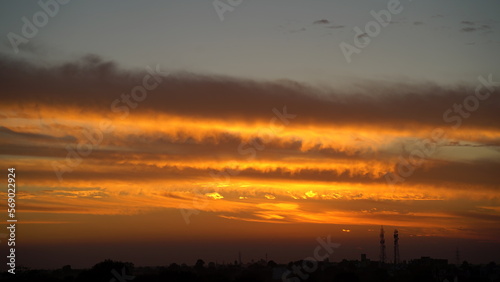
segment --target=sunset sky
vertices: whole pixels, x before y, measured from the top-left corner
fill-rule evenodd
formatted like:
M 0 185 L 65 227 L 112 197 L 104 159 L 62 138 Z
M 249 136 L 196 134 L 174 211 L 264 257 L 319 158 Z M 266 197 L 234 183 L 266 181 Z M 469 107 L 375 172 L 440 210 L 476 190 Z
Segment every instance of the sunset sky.
M 241 250 L 245 261 L 262 259 L 267 252 L 269 258 L 282 263 L 311 256 L 319 236 L 341 245 L 331 256 L 332 261 L 358 258 L 362 252 L 377 261 L 380 225 L 386 229 L 388 260 L 392 260 L 392 231 L 399 229 L 402 260 L 428 256 L 454 261 L 457 247 L 463 260 L 474 262 L 500 261 L 500 67 L 498 53 L 500 45 L 499 1 L 400 1 L 398 13 L 393 13 L 375 36 L 354 31 L 375 20 L 371 12 L 387 11 L 389 1 L 283 1 L 245 0 L 219 15 L 211 1 L 75 1 L 50 7 L 53 14 L 29 36 L 23 35 L 23 26 L 43 9 L 36 1 L 2 1 L 0 7 L 0 167 L 7 182 L 7 168 L 16 167 L 19 264 L 31 267 L 87 267 L 106 258 L 131 261 L 138 265 L 164 265 L 172 262 L 192 264 L 197 260 L 233 262 Z M 347 60 L 340 46 L 370 40 Z M 7 249 L 4 231 L 0 231 L 2 263 Z M 7 206 L 6 192 L 0 195 L 2 208 Z M 4 225 L 8 214 L 3 210 L 0 223 Z

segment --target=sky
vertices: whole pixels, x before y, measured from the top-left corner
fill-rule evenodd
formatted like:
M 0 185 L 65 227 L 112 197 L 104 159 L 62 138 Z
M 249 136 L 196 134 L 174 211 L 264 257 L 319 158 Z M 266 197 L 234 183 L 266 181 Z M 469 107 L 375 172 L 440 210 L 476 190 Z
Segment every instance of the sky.
M 206 261 L 233 262 L 241 251 L 246 262 L 267 257 L 281 263 L 311 257 L 319 239 L 339 244 L 329 259 L 358 259 L 361 253 L 377 261 L 380 226 L 385 226 L 388 260 L 392 259 L 392 231 L 399 229 L 401 257 L 405 261 L 425 255 L 455 261 L 458 248 L 461 259 L 476 263 L 499 261 L 500 215 L 500 129 L 499 4 L 494 1 L 249 1 L 42 1 L 4 1 L 0 3 L 0 166 L 7 182 L 7 168 L 16 168 L 17 248 L 19 266 L 56 268 L 67 264 L 86 268 L 106 258 L 131 261 L 137 265 L 162 265 L 174 262 L 192 264 L 200 257 Z M 0 233 L 0 251 L 7 253 L 6 233 Z M 7 206 L 7 193 L 1 193 L 2 206 Z M 6 225 L 7 212 L 0 214 L 1 224 Z

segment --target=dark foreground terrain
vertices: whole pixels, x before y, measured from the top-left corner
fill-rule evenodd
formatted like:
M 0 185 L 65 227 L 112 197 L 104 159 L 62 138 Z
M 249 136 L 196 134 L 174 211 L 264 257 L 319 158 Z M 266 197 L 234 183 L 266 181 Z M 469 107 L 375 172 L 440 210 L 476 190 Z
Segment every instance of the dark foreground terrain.
M 396 265 L 389 264 L 383 265 L 368 260 L 362 261 L 350 261 L 344 260 L 340 263 L 304 261 L 292 262 L 286 265 L 279 265 L 271 261 L 267 262 L 263 260 L 255 263 L 243 264 L 236 262 L 229 264 L 218 264 L 211 262 L 207 264 L 201 259 L 196 262 L 194 266 L 180 265 L 173 263 L 168 266 L 160 267 L 136 267 L 131 263 L 108 260 L 98 263 L 89 269 L 74 269 L 68 265 L 56 270 L 16 269 L 16 274 L 5 272 L 0 274 L 0 281 L 18 281 L 41 282 L 49 281 L 82 282 L 124 282 L 128 281 L 139 282 L 170 282 L 201 281 L 212 282 L 246 281 L 250 282 L 271 281 L 297 282 L 301 281 L 370 282 L 386 281 L 411 282 L 452 282 L 456 281 L 465 282 L 500 281 L 500 266 L 493 262 L 481 265 L 474 265 L 464 262 L 459 266 L 448 264 L 447 260 L 440 260 L 425 257 Z

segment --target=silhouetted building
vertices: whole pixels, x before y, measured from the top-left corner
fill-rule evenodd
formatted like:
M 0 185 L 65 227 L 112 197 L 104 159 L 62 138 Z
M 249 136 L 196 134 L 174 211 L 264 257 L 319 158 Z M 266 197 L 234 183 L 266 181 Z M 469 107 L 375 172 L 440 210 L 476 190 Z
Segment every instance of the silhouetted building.
M 422 257 L 419 259 L 415 259 L 410 261 L 410 265 L 414 265 L 430 267 L 441 268 L 445 268 L 448 264 L 448 260 L 446 259 L 435 259 L 428 257 Z

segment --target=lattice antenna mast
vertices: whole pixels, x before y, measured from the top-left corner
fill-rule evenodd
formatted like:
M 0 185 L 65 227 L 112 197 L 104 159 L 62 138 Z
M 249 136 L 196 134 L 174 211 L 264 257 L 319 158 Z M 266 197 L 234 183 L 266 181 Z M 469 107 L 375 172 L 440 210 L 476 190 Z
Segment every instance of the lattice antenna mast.
M 398 231 L 396 228 L 394 231 L 394 264 L 398 264 L 400 263 L 399 246 L 399 238 Z
M 382 264 L 384 264 L 386 260 L 386 251 L 385 253 L 386 248 L 385 244 L 384 231 L 383 226 L 381 226 L 380 237 L 380 261 L 378 261 Z

